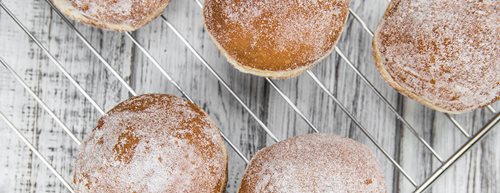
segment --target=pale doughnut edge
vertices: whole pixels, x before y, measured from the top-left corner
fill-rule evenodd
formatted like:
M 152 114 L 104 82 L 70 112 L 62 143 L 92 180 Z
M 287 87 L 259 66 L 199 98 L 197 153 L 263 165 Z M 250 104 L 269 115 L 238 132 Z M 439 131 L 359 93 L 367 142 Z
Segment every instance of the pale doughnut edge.
M 216 192 L 223 193 L 224 193 L 226 189 L 228 178 L 228 155 L 225 143 L 224 144 L 224 140 L 221 133 L 221 135 L 220 137 L 222 138 L 221 142 L 221 146 L 223 149 L 225 165 L 226 169 L 225 170 L 223 179 L 221 179 L 222 181 L 222 185 L 218 191 Z M 204 110 L 199 107 L 198 107 L 204 113 L 207 118 L 208 116 L 208 121 L 217 128 L 218 131 L 222 133 L 218 127 L 214 122 L 208 115 Z

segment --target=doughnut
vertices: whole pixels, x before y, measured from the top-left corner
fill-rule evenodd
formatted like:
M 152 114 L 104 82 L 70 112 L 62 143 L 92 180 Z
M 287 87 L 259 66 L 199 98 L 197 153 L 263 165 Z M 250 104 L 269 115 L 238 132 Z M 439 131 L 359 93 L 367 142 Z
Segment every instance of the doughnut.
M 329 192 L 333 193 L 358 192 L 385 193 L 386 189 L 383 175 L 378 165 L 377 160 L 370 150 L 364 145 L 347 138 L 343 138 L 329 134 L 308 134 L 295 137 L 282 141 L 258 151 L 251 161 L 246 170 L 239 188 L 239 193 L 259 193 L 263 192 L 288 193 L 308 192 L 312 193 Z
M 63 14 L 72 19 L 94 27 L 116 31 L 133 31 L 147 24 L 160 15 L 161 15 L 167 6 L 170 0 L 51 0 L 52 2 Z
M 500 2 L 492 0 L 478 1 L 463 1 L 459 2 L 448 0 L 431 1 L 427 0 L 392 0 L 386 10 L 382 21 L 379 25 L 372 43 L 377 69 L 385 81 L 399 92 L 435 110 L 454 114 L 470 111 L 494 103 L 500 99 L 500 43 L 499 39 L 500 29 Z
M 263 1 L 247 0 L 234 1 L 226 0 L 205 0 L 203 12 L 205 27 L 212 39 L 231 64 L 240 71 L 259 76 L 282 79 L 297 76 L 313 66 L 331 53 L 336 42 L 339 38 L 347 18 L 348 8 L 350 0 L 300 1 L 268 0 Z
M 162 94 L 148 94 L 129 99 L 117 105 L 98 121 L 97 126 L 85 138 L 80 148 L 73 166 L 73 180 L 76 192 L 82 193 L 89 192 L 139 192 L 143 193 L 162 192 L 204 192 L 219 193 L 225 191 L 227 179 L 227 155 L 223 139 L 219 130 L 203 110 L 192 103 L 174 96 Z

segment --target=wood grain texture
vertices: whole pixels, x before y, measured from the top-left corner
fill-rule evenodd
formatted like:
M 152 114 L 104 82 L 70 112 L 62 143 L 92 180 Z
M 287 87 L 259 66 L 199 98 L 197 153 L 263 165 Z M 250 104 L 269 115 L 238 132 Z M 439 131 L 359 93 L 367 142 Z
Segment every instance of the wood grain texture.
M 137 39 L 195 102 L 208 112 L 228 138 L 249 158 L 262 148 L 275 143 L 249 114 L 159 18 L 133 34 Z M 311 70 L 362 124 L 385 150 L 400 163 L 418 183 L 426 179 L 440 164 L 394 115 L 389 109 L 337 54 L 333 54 Z M 307 125 L 268 83 L 265 79 L 243 74 L 232 68 L 212 43 L 203 27 L 201 10 L 193 0 L 174 0 L 164 13 L 168 19 L 230 86 L 242 100 L 269 128 L 280 139 L 313 131 Z M 4 58 L 64 123 L 81 139 L 93 128 L 100 115 L 95 109 L 64 76 L 60 71 L 9 17 L 4 11 L 0 9 L 0 57 Z M 51 52 L 102 108 L 107 109 L 131 96 L 127 91 L 50 7 L 45 1 L 3 1 L 19 19 Z M 377 73 L 371 53 L 371 37 L 351 16 L 338 46 L 364 75 L 435 149 L 442 157 L 447 158 L 467 140 L 442 113 L 433 111 L 399 95 L 382 80 Z M 70 181 L 71 165 L 78 147 L 22 87 L 6 69 L 0 67 L 0 111 L 8 117 L 66 179 Z M 321 131 L 352 138 L 369 146 L 375 153 L 384 171 L 389 192 L 411 192 L 414 188 L 395 168 L 336 104 L 306 74 L 293 79 L 275 81 L 278 86 Z M 139 93 L 164 93 L 181 94 L 158 70 L 151 62 L 124 34 L 99 30 L 76 23 L 77 28 L 133 88 Z M 500 180 L 500 135 L 496 127 L 492 132 L 445 173 L 428 192 L 480 192 L 493 193 L 500 192 L 500 188 L 497 184 Z M 0 124 L 0 192 L 66 192 L 64 187 L 15 135 L 4 123 Z M 364 20 L 371 29 L 375 29 L 384 11 L 387 1 L 351 1 L 351 7 Z M 474 133 L 494 115 L 484 109 L 454 116 L 470 133 Z M 229 176 L 227 192 L 236 192 L 246 164 L 229 148 Z M 494 108 L 500 109 L 498 102 Z

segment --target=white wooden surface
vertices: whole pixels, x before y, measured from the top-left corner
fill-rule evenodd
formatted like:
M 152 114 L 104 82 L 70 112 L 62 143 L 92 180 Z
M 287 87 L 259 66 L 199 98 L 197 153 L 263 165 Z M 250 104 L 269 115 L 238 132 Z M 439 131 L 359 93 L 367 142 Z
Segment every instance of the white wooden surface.
M 232 142 L 249 158 L 258 150 L 273 142 L 252 118 L 168 28 L 158 19 L 133 34 L 152 54 L 166 70 L 195 101 L 208 112 Z M 364 84 L 338 55 L 333 54 L 312 70 L 320 79 L 361 122 L 384 148 L 420 183 L 438 167 L 439 163 L 396 118 L 383 102 Z M 0 57 L 4 58 L 53 111 L 81 140 L 94 126 L 100 115 L 44 54 L 8 16 L 4 11 L 0 9 Z M 241 98 L 269 127 L 281 139 L 310 132 L 308 126 L 264 79 L 240 73 L 230 66 L 212 43 L 202 25 L 201 11 L 194 0 L 173 0 L 165 14 L 195 48 L 230 85 Z M 107 109 L 130 96 L 126 89 L 114 78 L 62 20 L 43 0 L 3 0 L 12 11 L 56 57 L 101 107 Z M 467 140 L 442 113 L 433 111 L 399 95 L 382 81 L 376 71 L 371 54 L 371 38 L 354 19 L 350 18 L 338 46 L 380 91 L 432 145 L 446 159 Z M 0 111 L 10 119 L 66 179 L 70 180 L 71 165 L 78 147 L 22 87 L 6 69 L 0 67 Z M 321 91 L 306 74 L 294 79 L 276 81 L 278 85 L 321 131 L 349 137 L 368 145 L 375 153 L 384 171 L 389 192 L 410 192 L 414 189 L 410 184 L 326 94 Z M 166 93 L 181 95 L 158 71 L 145 56 L 124 34 L 100 30 L 77 24 L 78 28 L 138 93 Z M 461 159 L 435 183 L 428 192 L 473 192 L 500 193 L 500 128 L 496 127 L 492 132 Z M 0 121 L 0 192 L 66 192 L 65 188 L 4 123 Z M 375 28 L 388 2 L 381 0 L 352 0 L 351 6 L 367 23 L 371 29 Z M 476 131 L 494 115 L 485 109 L 455 116 L 470 133 Z M 229 176 L 227 192 L 235 192 L 245 167 L 244 162 L 228 147 L 230 157 Z M 494 107 L 500 110 L 498 102 Z

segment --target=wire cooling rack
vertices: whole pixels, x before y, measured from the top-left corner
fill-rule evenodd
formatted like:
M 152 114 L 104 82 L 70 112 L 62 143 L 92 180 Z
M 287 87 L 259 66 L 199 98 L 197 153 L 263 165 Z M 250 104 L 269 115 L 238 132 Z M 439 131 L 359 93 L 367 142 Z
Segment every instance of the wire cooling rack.
M 443 159 L 415 129 L 377 89 L 373 85 L 344 54 L 337 46 L 334 50 L 348 65 L 356 74 L 377 96 L 390 110 L 412 135 L 421 142 L 432 155 L 440 162 L 441 166 L 423 181 L 418 184 L 399 164 L 375 139 L 360 122 L 333 94 L 312 71 L 306 71 L 306 73 L 314 82 L 352 121 L 384 155 L 394 166 L 415 188 L 414 192 L 423 192 L 465 153 L 476 143 L 484 137 L 487 132 L 493 129 L 496 124 L 500 121 L 500 114 L 491 106 L 487 106 L 488 110 L 494 113 L 494 117 L 475 134 L 470 134 L 450 115 L 446 114 L 449 119 L 455 126 L 468 140 L 453 154 L 448 159 Z M 194 48 L 165 16 L 161 15 L 159 19 L 173 32 L 202 64 L 250 115 L 267 134 L 272 139 L 276 142 L 280 141 L 266 125 L 241 99 L 225 81 L 199 53 Z M 64 67 L 44 45 L 40 42 L 10 10 L 1 0 L 0 6 L 7 14 L 29 37 L 57 67 L 63 74 L 92 105 L 101 115 L 105 115 L 105 110 L 100 107 L 95 101 L 66 70 Z M 75 27 L 62 13 L 57 10 L 50 0 L 45 0 L 85 45 L 94 54 L 128 91 L 132 96 L 137 96 L 136 92 L 118 73 L 110 64 Z M 30 88 L 5 60 L 0 57 L 0 62 L 38 103 L 70 137 L 79 146 L 81 142 L 72 132 Z M 72 186 L 51 165 L 46 159 L 7 118 L 0 110 L 0 116 L 5 122 L 43 163 L 61 182 L 70 192 L 74 192 Z M 133 43 L 150 61 L 169 82 L 188 100 L 194 102 L 191 98 L 183 89 L 158 62 L 138 41 L 129 31 L 124 33 Z M 273 80 L 266 78 L 266 80 L 272 87 L 307 124 L 314 132 L 319 132 L 315 125 L 310 121 L 292 101 L 287 95 L 283 93 Z M 353 10 L 349 8 L 349 16 L 354 18 L 362 27 L 366 33 L 373 37 L 374 33 L 358 15 Z M 248 165 L 249 159 L 221 132 L 223 138 L 231 148 Z M 197 4 L 201 9 L 203 5 L 199 0 L 195 0 Z

